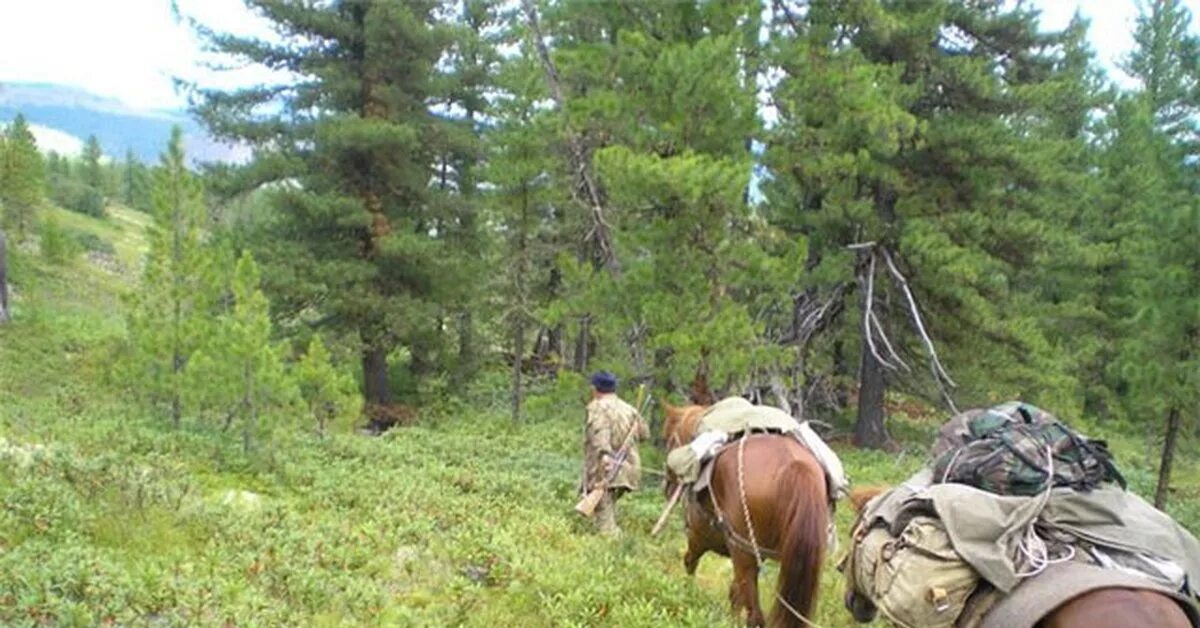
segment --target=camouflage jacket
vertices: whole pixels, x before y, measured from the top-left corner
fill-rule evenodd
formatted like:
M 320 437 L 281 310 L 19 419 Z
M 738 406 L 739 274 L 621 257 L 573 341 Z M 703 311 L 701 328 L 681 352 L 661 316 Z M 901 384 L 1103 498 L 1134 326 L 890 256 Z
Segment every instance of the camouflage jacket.
M 637 446 L 637 440 L 649 437 L 648 427 L 634 407 L 622 400 L 615 394 L 605 394 L 591 401 L 587 406 L 587 418 L 584 441 L 584 488 L 589 489 L 604 481 L 606 474 L 602 460 L 604 455 L 615 458 L 628 435 L 633 433 L 633 443 L 619 473 L 608 488 L 622 487 L 632 490 L 639 488 L 640 458 Z

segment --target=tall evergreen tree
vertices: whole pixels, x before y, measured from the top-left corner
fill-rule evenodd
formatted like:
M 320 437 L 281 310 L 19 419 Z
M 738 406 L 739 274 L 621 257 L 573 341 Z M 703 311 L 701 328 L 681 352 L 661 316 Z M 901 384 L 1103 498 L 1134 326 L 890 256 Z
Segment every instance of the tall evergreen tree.
M 1040 278 L 1029 270 L 1060 248 L 1063 172 L 1071 167 L 1058 159 L 1080 140 L 1062 132 L 1063 115 L 1053 109 L 1057 98 L 1077 90 L 1057 58 L 1069 41 L 1060 34 L 1039 32 L 1035 14 L 1020 6 L 1008 8 L 998 3 L 892 3 L 873 1 L 851 5 L 817 4 L 801 15 L 789 9 L 791 3 L 776 3 L 771 60 L 783 71 L 772 96 L 780 114 L 766 154 L 774 179 L 768 190 L 772 220 L 809 240 L 808 279 L 817 291 L 796 301 L 797 337 L 810 336 L 820 321 L 840 337 L 859 346 L 857 443 L 878 448 L 890 440 L 884 421 L 884 392 L 894 384 L 919 393 L 935 381 L 950 408 L 956 395 L 979 403 L 995 397 L 1034 396 L 1069 414 L 1078 402 L 1065 362 L 1054 350 L 1041 319 Z M 945 358 L 963 385 L 959 391 L 938 358 Z M 918 361 L 929 363 L 928 376 L 915 377 Z M 830 322 L 828 312 L 851 314 Z
M 1122 69 L 1141 82 L 1143 90 L 1155 119 L 1156 126 L 1176 144 L 1184 146 L 1189 153 L 1195 155 L 1200 149 L 1200 139 L 1197 135 L 1200 123 L 1197 118 L 1200 113 L 1200 36 L 1190 31 L 1192 16 L 1181 0 L 1148 0 L 1140 9 L 1134 33 L 1134 47 L 1122 64 Z
M 541 79 L 541 98 L 551 97 L 556 108 L 535 113 L 528 127 L 554 130 L 559 163 L 543 162 L 550 186 L 570 191 L 573 203 L 561 203 L 554 226 L 574 246 L 573 257 L 560 257 L 561 300 L 544 312 L 548 323 L 571 322 L 579 325 L 571 363 L 582 370 L 591 358 L 674 387 L 704 372 L 719 381 L 721 389 L 740 392 L 761 354 L 752 317 L 737 299 L 743 295 L 737 279 L 756 275 L 757 244 L 745 193 L 751 169 L 748 140 L 756 133 L 754 78 L 747 79 L 744 70 L 758 38 L 745 36 L 757 21 L 759 3 L 538 3 L 524 2 L 522 30 L 526 35 L 526 54 L 513 61 L 514 74 Z M 518 189 L 528 189 L 530 178 L 525 178 Z
M 68 208 L 90 216 L 105 217 L 107 179 L 104 166 L 102 149 L 97 138 L 92 134 L 86 141 L 81 155 L 80 162 L 74 170 L 73 175 L 67 182 L 64 205 Z
M 149 211 L 149 204 L 148 175 L 146 168 L 137 158 L 130 148 L 126 154 L 121 172 L 120 193 L 122 201 L 127 207 L 143 211 Z
M 1110 314 L 1121 317 L 1122 344 L 1114 368 L 1126 389 L 1127 413 L 1143 426 L 1164 425 L 1156 506 L 1165 507 L 1175 452 L 1183 425 L 1200 404 L 1200 254 L 1194 244 L 1200 236 L 1200 199 L 1187 188 L 1185 166 L 1174 159 L 1169 135 L 1158 128 L 1152 100 L 1145 93 L 1125 97 L 1115 113 L 1115 136 L 1108 150 L 1104 173 L 1109 193 L 1109 207 L 1120 206 L 1120 255 L 1126 262 L 1119 277 L 1124 296 Z
M 46 174 L 44 161 L 36 146 L 36 141 L 23 115 L 18 114 L 5 130 L 4 140 L 0 145 L 0 204 L 3 210 L 3 224 L 14 233 L 16 240 L 23 240 L 33 227 L 37 210 L 44 199 Z
M 182 419 L 185 387 L 184 372 L 188 361 L 206 335 L 206 325 L 217 290 L 209 279 L 211 257 L 204 248 L 205 212 L 200 182 L 186 169 L 181 129 L 175 126 L 160 165 L 154 173 L 153 204 L 154 220 L 149 230 L 149 248 L 141 286 L 132 294 L 127 323 L 131 342 L 129 361 L 133 379 L 149 401 L 156 406 L 165 406 L 174 425 L 178 427 Z
M 250 63 L 289 70 L 302 78 L 297 83 L 232 91 L 202 90 L 197 112 L 215 136 L 254 145 L 256 158 L 239 172 L 245 190 L 271 182 L 280 183 L 275 193 L 279 237 L 257 247 L 266 269 L 266 288 L 281 308 L 281 316 L 309 315 L 339 332 L 352 334 L 360 340 L 365 397 L 370 404 L 387 405 L 394 399 L 389 360 L 397 348 L 405 347 L 416 357 L 427 355 L 426 345 L 436 332 L 446 264 L 437 205 L 431 201 L 434 166 L 451 129 L 446 120 L 430 111 L 430 102 L 444 99 L 437 64 L 447 49 L 447 32 L 436 16 L 438 3 L 431 1 L 336 2 L 316 5 L 250 0 L 249 7 L 274 24 L 282 39 L 279 44 L 199 29 L 212 48 Z
M 451 5 L 450 44 L 442 64 L 448 68 L 441 80 L 446 84 L 443 107 L 451 128 L 436 163 L 437 198 L 442 207 L 439 227 L 445 234 L 446 245 L 457 253 L 456 263 L 445 268 L 450 273 L 441 280 L 451 287 L 445 296 L 447 310 L 456 338 L 443 359 L 453 389 L 459 389 L 473 378 L 480 364 L 482 345 L 480 338 L 481 314 L 486 310 L 487 299 L 482 295 L 493 284 L 481 278 L 486 274 L 490 239 L 486 237 L 480 183 L 485 154 L 480 135 L 489 117 L 491 106 L 486 96 L 495 90 L 495 75 L 501 57 L 496 47 L 497 0 L 469 0 Z
M 1125 97 L 1115 111 L 1112 138 L 1105 163 L 1106 210 L 1111 217 L 1114 246 L 1121 247 L 1118 295 L 1105 313 L 1122 324 L 1120 352 L 1113 366 L 1115 383 L 1125 395 L 1128 416 L 1150 429 L 1161 421 L 1163 436 L 1155 504 L 1164 508 L 1168 498 L 1175 452 L 1186 420 L 1198 403 L 1200 353 L 1196 349 L 1200 331 L 1200 260 L 1192 243 L 1200 234 L 1200 199 L 1194 176 L 1200 145 L 1196 116 L 1200 113 L 1200 37 L 1189 31 L 1191 16 L 1181 3 L 1171 0 L 1156 0 L 1142 7 L 1134 34 L 1135 45 L 1123 68 L 1141 82 L 1142 89 Z

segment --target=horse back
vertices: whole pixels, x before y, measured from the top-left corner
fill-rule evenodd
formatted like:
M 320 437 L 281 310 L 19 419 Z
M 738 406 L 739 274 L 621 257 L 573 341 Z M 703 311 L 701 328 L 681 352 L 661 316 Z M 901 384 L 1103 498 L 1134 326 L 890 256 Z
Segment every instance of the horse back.
M 721 505 L 725 517 L 739 532 L 744 532 L 744 514 L 741 509 L 743 494 L 755 526 L 762 526 L 765 531 L 781 529 L 787 523 L 778 519 L 788 510 L 779 507 L 796 498 L 797 489 L 804 494 L 805 501 L 823 506 L 828 502 L 823 470 L 816 458 L 803 444 L 790 435 L 770 434 L 752 434 L 728 445 L 715 459 L 709 488 Z M 774 540 L 764 538 L 764 542 L 774 546 Z
M 1038 623 L 1038 628 L 1125 628 L 1130 627 L 1191 628 L 1193 624 L 1178 602 L 1168 596 L 1153 591 L 1121 588 L 1105 588 L 1085 593 L 1063 604 Z

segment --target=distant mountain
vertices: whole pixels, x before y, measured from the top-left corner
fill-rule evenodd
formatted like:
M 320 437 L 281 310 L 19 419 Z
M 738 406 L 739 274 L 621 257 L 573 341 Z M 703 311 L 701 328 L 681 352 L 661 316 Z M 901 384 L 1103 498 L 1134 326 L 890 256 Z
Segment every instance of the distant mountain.
M 20 112 L 32 124 L 82 140 L 91 135 L 96 135 L 105 154 L 115 159 L 123 159 L 128 148 L 143 162 L 156 163 L 169 137 L 171 128 L 177 124 L 183 127 L 189 159 L 194 162 L 221 161 L 241 161 L 248 157 L 249 150 L 219 143 L 206 135 L 200 126 L 183 112 L 136 109 L 114 99 L 98 96 L 74 87 L 40 83 L 0 83 L 0 123 L 7 122 Z M 73 144 L 63 139 L 64 145 Z

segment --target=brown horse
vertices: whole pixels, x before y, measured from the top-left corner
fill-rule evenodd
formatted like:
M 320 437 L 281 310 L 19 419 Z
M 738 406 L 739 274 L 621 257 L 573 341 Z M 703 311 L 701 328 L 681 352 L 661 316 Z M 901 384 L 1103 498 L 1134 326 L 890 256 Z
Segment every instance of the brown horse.
M 780 562 L 776 602 L 771 615 L 772 626 L 802 627 L 815 606 L 825 546 L 828 512 L 824 471 L 810 452 L 794 438 L 770 434 L 749 435 L 716 456 L 709 487 L 701 494 L 690 493 L 686 508 L 687 546 L 684 562 L 688 574 L 693 576 L 701 557 L 709 550 L 731 558 L 735 570 L 728 597 L 735 612 L 744 607 L 748 626 L 761 626 L 765 623 L 759 600 L 757 577 L 760 558 L 774 558 Z M 665 407 L 666 417 L 663 435 L 669 447 L 686 444 L 695 436 L 703 406 Z
M 1130 627 L 1181 628 L 1192 628 L 1192 623 L 1178 603 L 1170 597 L 1153 591 L 1122 588 L 1103 588 L 1079 595 L 1053 610 L 1036 624 L 1036 628 L 1126 628 Z M 847 574 L 847 588 L 844 601 L 856 621 L 866 623 L 874 619 L 878 610 L 869 599 L 854 589 L 850 582 L 852 575 Z M 889 489 L 885 487 L 865 487 L 852 492 L 850 499 L 857 512 L 861 512 L 869 500 Z

